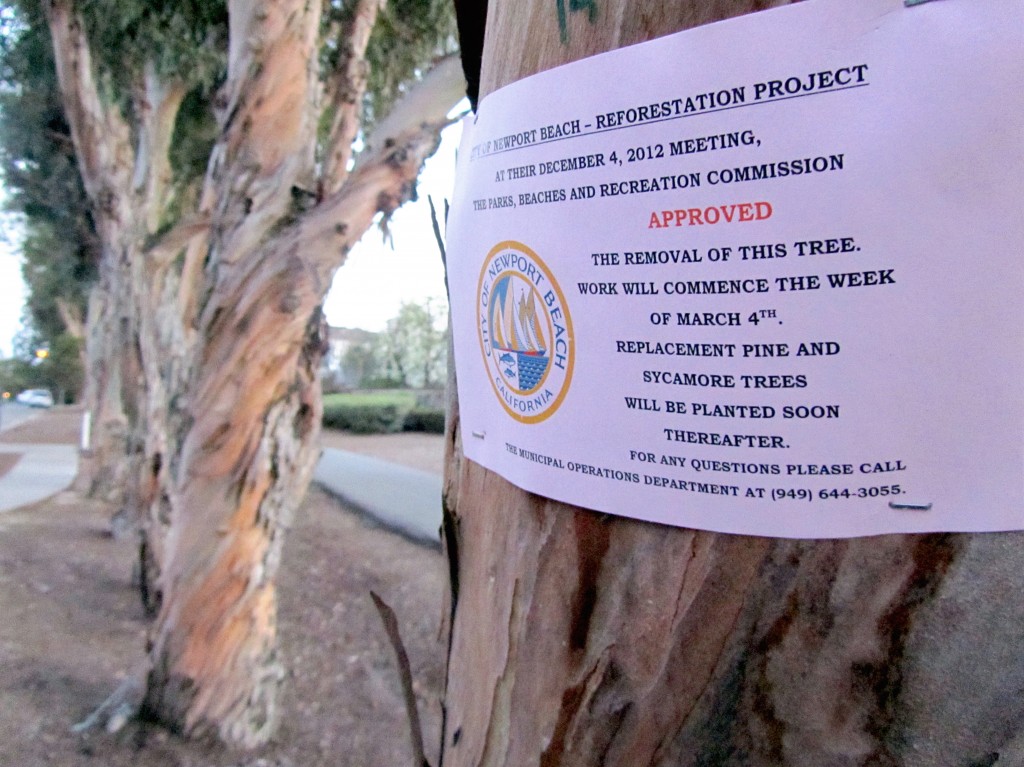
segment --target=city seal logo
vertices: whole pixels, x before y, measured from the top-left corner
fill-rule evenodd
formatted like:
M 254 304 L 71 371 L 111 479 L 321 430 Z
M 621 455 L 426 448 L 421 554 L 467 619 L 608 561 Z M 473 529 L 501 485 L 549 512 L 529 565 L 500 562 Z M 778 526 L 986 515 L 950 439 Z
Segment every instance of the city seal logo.
M 482 269 L 477 292 L 479 340 L 490 382 L 500 402 L 508 414 L 522 423 L 538 423 L 552 416 L 561 404 L 569 390 L 574 366 L 575 346 L 571 318 L 562 292 L 547 266 L 531 248 L 514 241 L 503 241 L 489 252 Z

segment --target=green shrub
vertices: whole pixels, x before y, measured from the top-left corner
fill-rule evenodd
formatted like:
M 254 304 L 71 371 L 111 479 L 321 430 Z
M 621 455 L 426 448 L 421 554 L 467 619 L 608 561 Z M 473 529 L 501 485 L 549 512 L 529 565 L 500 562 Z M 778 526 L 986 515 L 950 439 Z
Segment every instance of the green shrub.
M 369 405 L 352 405 L 340 403 L 325 403 L 323 417 L 323 425 L 327 428 L 339 429 L 358 434 L 377 434 L 397 432 L 402 428 L 404 418 L 395 404 Z
M 370 389 L 393 390 L 400 390 L 404 389 L 404 384 L 398 379 L 381 376 L 364 379 L 360 384 L 361 386 Z
M 405 390 L 371 391 L 362 390 L 347 393 L 327 394 L 323 397 L 325 406 L 342 405 L 393 405 L 404 412 L 412 408 L 416 403 L 416 396 L 414 392 Z
M 382 434 L 402 431 L 444 434 L 445 412 L 442 399 L 441 406 L 424 404 L 413 391 L 369 391 L 324 395 L 323 427 L 343 430 L 358 434 Z
M 415 408 L 406 415 L 403 425 L 403 431 L 410 432 L 423 432 L 435 434 L 443 434 L 445 426 L 445 410 L 436 408 Z

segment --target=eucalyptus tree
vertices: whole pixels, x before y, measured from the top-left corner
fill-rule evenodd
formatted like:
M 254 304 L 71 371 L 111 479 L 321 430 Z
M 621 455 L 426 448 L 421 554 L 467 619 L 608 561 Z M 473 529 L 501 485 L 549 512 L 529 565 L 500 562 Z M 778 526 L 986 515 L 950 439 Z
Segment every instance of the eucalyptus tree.
M 385 218 L 414 193 L 416 176 L 464 86 L 451 50 L 452 24 L 446 5 L 432 0 L 278 1 L 44 0 L 41 15 L 25 1 L 27 23 L 45 23 L 50 34 L 62 102 L 102 253 L 88 321 L 88 403 L 97 435 L 88 476 L 94 489 L 126 487 L 125 502 L 143 518 L 147 600 L 155 612 L 143 706 L 147 714 L 186 734 L 211 733 L 238 745 L 264 742 L 274 729 L 281 670 L 277 655 L 275 577 L 285 530 L 309 481 L 315 459 L 321 407 L 317 374 L 326 339 L 318 306 L 350 248 L 381 214 Z
M 445 483 L 444 539 L 451 573 L 449 650 L 442 763 L 446 767 L 593 767 L 773 767 L 777 765 L 1024 765 L 1024 667 L 1020 652 L 1024 577 L 1022 533 L 890 535 L 844 540 L 783 540 L 668 527 L 597 513 L 540 497 L 463 458 L 458 403 L 450 387 Z M 541 70 L 690 27 L 786 3 L 754 0 L 660 2 L 619 0 L 489 0 L 480 83 L 481 96 Z M 484 41 L 478 6 L 459 3 L 460 31 L 477 29 Z M 722 50 L 722 56 L 761 56 L 752 51 Z

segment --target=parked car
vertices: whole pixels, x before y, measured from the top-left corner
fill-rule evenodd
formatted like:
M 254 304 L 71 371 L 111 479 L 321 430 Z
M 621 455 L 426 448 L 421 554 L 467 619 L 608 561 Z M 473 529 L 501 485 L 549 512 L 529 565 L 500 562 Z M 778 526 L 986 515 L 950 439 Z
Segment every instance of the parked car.
M 43 389 L 31 389 L 21 392 L 16 398 L 17 402 L 33 407 L 48 408 L 54 406 L 54 401 L 50 391 Z

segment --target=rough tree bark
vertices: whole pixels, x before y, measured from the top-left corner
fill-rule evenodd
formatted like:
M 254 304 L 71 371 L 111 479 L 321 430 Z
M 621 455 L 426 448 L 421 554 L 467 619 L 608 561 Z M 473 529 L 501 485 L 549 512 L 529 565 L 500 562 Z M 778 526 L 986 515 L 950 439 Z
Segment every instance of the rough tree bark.
M 92 416 L 92 446 L 82 463 L 76 486 L 92 494 L 122 499 L 126 488 L 132 488 L 141 453 L 139 413 L 144 409 L 145 393 L 140 383 L 143 372 L 138 330 L 139 306 L 134 284 L 144 266 L 139 259 L 146 238 L 157 229 L 170 173 L 168 153 L 174 123 L 185 91 L 179 84 L 163 84 L 148 70 L 130 99 L 139 124 L 136 136 L 120 110 L 100 97 L 89 43 L 74 4 L 68 0 L 50 0 L 44 3 L 51 35 L 58 80 L 83 183 L 90 201 L 102 250 L 98 283 L 90 296 L 86 348 L 86 376 L 85 403 Z
M 1024 552 L 1021 535 L 895 535 L 836 541 L 776 540 L 669 528 L 589 512 L 528 494 L 462 457 L 457 402 L 452 401 L 448 434 L 444 534 L 451 573 L 451 621 L 443 753 L 445 767 L 709 765 L 837 765 L 1024 765 L 1024 664 L 1019 651 L 1024 617 Z M 568 45 L 562 45 L 554 2 L 490 0 L 481 94 L 560 63 L 774 4 L 753 0 L 665 3 L 597 2 L 594 23 L 583 13 L 568 14 Z
M 335 271 L 378 214 L 389 215 L 412 195 L 422 163 L 436 148 L 442 126 L 464 89 L 456 57 L 444 58 L 404 94 L 376 129 L 355 165 L 349 162 L 366 82 L 365 50 L 381 0 L 360 0 L 348 30 L 336 30 L 347 55 L 324 89 L 320 69 L 322 4 L 296 0 L 234 0 L 229 3 L 228 73 L 218 98 L 219 139 L 212 152 L 196 213 L 156 238 L 167 196 L 169 142 L 184 90 L 146 70 L 132 104 L 133 125 L 101 98 L 83 26 L 73 0 L 50 0 L 47 9 L 62 90 L 87 190 L 100 216 L 105 270 L 90 319 L 98 343 L 90 347 L 96 407 L 107 396 L 120 419 L 97 417 L 98 425 L 122 441 L 95 451 L 96 466 L 110 466 L 127 444 L 134 459 L 109 480 L 127 483 L 127 505 L 143 511 L 144 584 L 148 605 L 158 613 L 150 637 L 144 713 L 187 735 L 213 734 L 237 746 L 264 743 L 274 729 L 281 668 L 276 658 L 275 579 L 284 533 L 308 484 L 316 458 L 320 417 L 319 366 L 325 340 L 319 309 Z M 336 117 L 317 167 L 317 132 L 325 103 L 334 104 Z M 124 397 L 128 382 L 142 381 L 141 394 Z
M 276 725 L 276 699 L 282 673 L 276 654 L 276 575 L 284 534 L 309 482 L 317 457 L 321 410 L 318 373 L 326 338 L 319 309 L 336 270 L 379 212 L 388 215 L 413 195 L 421 164 L 436 149 L 445 117 L 462 92 L 455 61 L 442 63 L 393 108 L 392 117 L 401 129 L 381 137 L 351 171 L 346 160 L 353 135 L 350 125 L 331 134 L 346 147 L 327 145 L 327 175 L 315 176 L 314 153 L 319 112 L 319 5 L 299 0 L 258 1 L 229 2 L 231 47 L 221 115 L 222 138 L 214 149 L 200 215 L 209 218 L 202 286 L 184 299 L 196 309 L 194 346 L 189 353 L 187 399 L 168 446 L 172 486 L 165 489 L 170 523 L 160 556 L 160 610 L 152 634 L 146 712 L 188 736 L 210 733 L 239 746 L 265 743 Z M 355 24 L 364 31 L 380 3 L 363 2 Z M 357 82 L 343 82 L 347 101 L 363 87 L 358 66 L 350 69 Z M 319 189 L 314 199 L 304 191 Z

